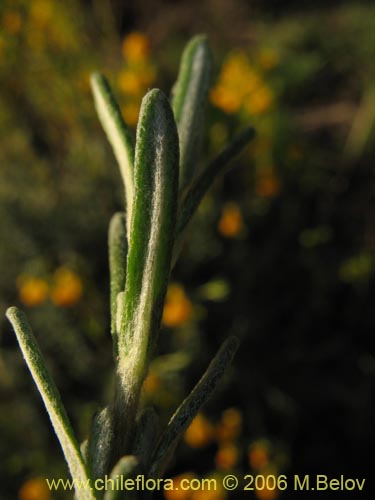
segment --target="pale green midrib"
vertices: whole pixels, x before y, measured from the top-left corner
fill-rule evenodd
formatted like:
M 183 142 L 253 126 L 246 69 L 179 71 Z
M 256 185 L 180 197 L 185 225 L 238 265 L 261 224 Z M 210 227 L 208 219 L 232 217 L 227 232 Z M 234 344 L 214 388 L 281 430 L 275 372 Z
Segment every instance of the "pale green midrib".
M 53 427 L 58 438 L 68 465 L 72 478 L 84 485 L 89 478 L 88 472 L 72 430 L 67 414 L 62 404 L 60 396 L 56 387 L 51 377 L 48 372 L 36 341 L 28 325 L 22 325 L 19 316 L 24 314 L 16 308 L 8 308 L 7 315 L 12 324 L 25 360 L 34 381 L 42 398 Z M 90 490 L 76 490 L 77 500 L 95 500 L 95 498 Z

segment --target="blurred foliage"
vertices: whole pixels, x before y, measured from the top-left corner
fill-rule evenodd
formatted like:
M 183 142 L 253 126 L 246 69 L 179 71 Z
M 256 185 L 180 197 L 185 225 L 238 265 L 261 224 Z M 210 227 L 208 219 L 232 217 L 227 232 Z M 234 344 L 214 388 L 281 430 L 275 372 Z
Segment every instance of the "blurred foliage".
M 58 445 L 3 314 L 8 305 L 18 302 L 27 312 L 72 418 L 84 439 L 97 402 L 105 402 L 112 388 L 106 235 L 110 215 L 123 204 L 117 166 L 95 115 L 88 82 L 90 72 L 99 68 L 111 79 L 128 124 L 135 125 L 142 96 L 153 84 L 165 89 L 174 79 L 181 49 L 189 36 L 199 31 L 208 33 L 218 64 L 211 96 L 205 157 L 213 157 L 228 139 L 249 122 L 257 128 L 257 138 L 201 205 L 168 291 L 159 350 L 144 386 L 144 397 L 167 419 L 208 362 L 221 339 L 232 332 L 242 338 L 241 350 L 225 382 L 185 435 L 169 477 L 211 477 L 231 472 L 356 474 L 363 478 L 371 468 L 365 457 L 371 449 L 371 398 L 375 369 L 370 332 L 373 321 L 371 294 L 374 289 L 374 229 L 369 189 L 373 179 L 375 10 L 369 3 L 349 1 L 314 4 L 286 2 L 283 11 L 276 2 L 235 0 L 231 2 L 159 2 L 151 12 L 147 2 L 55 0 L 3 0 L 0 4 L 1 147 L 0 196 L 1 245 L 0 318 L 1 333 L 0 366 L 0 486 L 2 499 L 45 500 L 53 497 L 44 488 L 40 478 L 67 476 Z M 286 497 L 275 491 L 255 493 L 258 499 Z M 200 492 L 186 494 L 186 499 L 198 500 Z M 215 499 L 225 498 L 225 491 L 217 491 Z M 61 491 L 52 498 L 65 498 Z

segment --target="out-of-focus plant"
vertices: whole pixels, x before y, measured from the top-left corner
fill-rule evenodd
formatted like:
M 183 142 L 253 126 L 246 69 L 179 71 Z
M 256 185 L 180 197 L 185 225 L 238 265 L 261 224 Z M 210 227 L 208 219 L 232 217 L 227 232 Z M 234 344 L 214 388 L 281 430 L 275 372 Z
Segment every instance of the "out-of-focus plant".
M 157 340 L 170 271 L 178 257 L 188 224 L 206 191 L 227 163 L 253 138 L 253 128 L 246 129 L 204 169 L 197 171 L 196 166 L 200 151 L 204 124 L 204 106 L 209 90 L 211 67 L 210 52 L 205 37 L 198 36 L 191 40 L 184 52 L 177 81 L 173 89 L 172 102 L 158 89 L 149 90 L 142 102 L 135 146 L 130 132 L 107 82 L 103 76 L 94 73 L 91 80 L 97 112 L 120 167 L 125 192 L 126 210 L 115 214 L 110 222 L 109 243 L 111 329 L 115 362 L 116 387 L 114 401 L 95 415 L 88 440 L 79 446 L 57 389 L 49 373 L 35 338 L 24 313 L 16 307 L 9 308 L 6 315 L 12 324 L 25 359 L 41 395 L 62 448 L 72 477 L 81 485 L 109 474 L 131 477 L 140 471 L 152 478 L 161 477 L 173 454 L 177 443 L 213 390 L 236 352 L 238 341 L 234 336 L 226 340 L 193 390 L 177 409 L 163 433 L 157 438 L 157 416 L 151 407 L 141 407 L 141 392 Z M 58 269 L 50 298 L 58 305 L 67 306 L 79 299 L 82 289 L 79 277 L 67 269 Z M 47 292 L 45 281 L 39 280 L 31 295 L 27 281 L 20 286 L 24 299 L 32 305 L 43 301 Z M 124 43 L 125 55 L 135 53 L 141 59 L 146 49 L 142 39 L 134 35 Z M 92 500 L 103 497 L 102 493 L 93 489 L 76 487 L 77 500 Z M 104 499 L 128 498 L 127 494 L 108 490 L 104 495 Z M 184 302 L 184 317 L 189 306 L 188 299 L 182 295 Z

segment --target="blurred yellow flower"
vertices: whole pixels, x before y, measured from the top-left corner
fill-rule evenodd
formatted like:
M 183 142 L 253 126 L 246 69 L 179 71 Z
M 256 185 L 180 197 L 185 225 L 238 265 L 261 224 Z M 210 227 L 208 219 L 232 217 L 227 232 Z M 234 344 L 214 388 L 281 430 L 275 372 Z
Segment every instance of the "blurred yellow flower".
M 269 464 L 270 458 L 270 449 L 269 445 L 266 441 L 262 440 L 258 440 L 251 444 L 249 448 L 248 454 L 248 458 L 249 464 L 252 469 L 256 471 L 260 471 Z
M 50 491 L 47 484 L 45 478 L 37 477 L 27 480 L 21 487 L 18 494 L 19 500 L 48 500 L 51 498 Z
M 191 317 L 192 311 L 192 304 L 186 295 L 183 287 L 175 282 L 169 285 L 166 296 L 166 299 L 163 311 L 162 321 L 165 326 L 172 328 L 181 326 Z
M 250 63 L 246 54 L 240 51 L 229 55 L 224 64 L 220 73 L 218 82 L 211 91 L 210 96 L 211 102 L 216 106 L 228 113 L 236 113 L 243 107 L 246 112 L 252 114 L 261 114 L 267 111 L 271 107 L 273 100 L 273 96 L 270 89 L 263 81 L 261 77 Z
M 206 446 L 212 442 L 215 436 L 214 428 L 210 421 L 202 414 L 198 413 L 186 431 L 184 435 L 184 441 L 192 448 L 201 448 Z
M 132 32 L 125 37 L 123 41 L 122 48 L 122 52 L 125 59 L 130 62 L 137 62 L 144 61 L 148 57 L 149 53 L 149 41 L 147 37 L 143 34 L 139 32 Z
M 263 85 L 253 92 L 254 93 L 249 94 L 244 103 L 245 110 L 251 115 L 259 115 L 264 113 L 270 109 L 273 103 L 273 96 L 270 89 L 264 83 Z
M 215 456 L 215 462 L 217 469 L 227 471 L 233 469 L 238 462 L 239 458 L 239 451 L 237 447 L 232 443 L 226 443 L 220 447 Z
M 40 27 L 40 28 L 44 27 L 49 23 L 52 18 L 53 14 L 53 6 L 50 0 L 32 0 L 30 8 L 30 17 L 31 21 L 35 24 L 35 27 Z
M 150 373 L 146 378 L 143 383 L 143 389 L 145 393 L 149 395 L 154 394 L 159 390 L 161 383 L 160 377 L 154 373 Z
M 35 277 L 20 276 L 17 281 L 19 296 L 20 301 L 25 305 L 29 307 L 34 307 L 39 305 L 46 301 L 48 297 L 49 288 L 48 284 L 44 279 Z
M 241 96 L 235 92 L 227 88 L 223 85 L 219 84 L 211 90 L 210 95 L 211 102 L 217 107 L 221 108 L 221 109 L 230 114 L 238 111 L 241 105 Z
M 68 268 L 62 267 L 54 273 L 54 283 L 50 295 L 52 302 L 56 305 L 62 307 L 69 307 L 75 305 L 81 298 L 83 291 L 83 287 L 82 282 L 79 276 Z
M 192 490 L 190 489 L 186 490 L 181 488 L 180 489 L 181 481 L 185 480 L 190 481 L 197 477 L 191 472 L 187 472 L 174 477 L 173 478 L 173 483 L 174 489 L 170 490 L 164 491 L 164 496 L 166 500 L 190 500 L 191 498 Z M 187 484 L 186 482 L 183 487 L 186 488 Z
M 19 32 L 21 27 L 22 22 L 21 17 L 19 13 L 14 11 L 9 11 L 4 13 L 2 21 L 3 26 L 5 31 L 10 34 L 13 35 Z
M 225 237 L 232 238 L 239 236 L 243 231 L 245 226 L 244 225 L 242 214 L 238 205 L 232 202 L 229 202 L 224 205 L 220 219 L 218 223 L 218 230 L 221 235 Z
M 143 88 L 143 83 L 138 73 L 133 70 L 127 69 L 123 69 L 119 74 L 118 79 L 118 83 L 119 87 L 125 94 L 138 95 L 142 92 Z
M 258 174 L 255 185 L 255 191 L 259 196 L 264 197 L 274 197 L 278 195 L 281 189 L 281 184 L 279 179 L 273 169 L 274 168 L 268 168 L 263 170 Z
M 229 408 L 223 412 L 221 419 L 216 429 L 218 441 L 222 443 L 234 440 L 238 438 L 241 432 L 242 424 L 242 416 L 240 411 L 235 408 Z
M 129 102 L 121 108 L 122 114 L 124 119 L 127 124 L 131 126 L 135 126 L 137 124 L 140 108 L 140 104 L 138 103 Z
M 260 500 L 276 500 L 279 496 L 279 491 L 277 487 L 276 485 L 276 487 L 272 489 L 267 487 L 267 476 L 272 476 L 271 480 L 275 477 L 277 483 L 277 472 L 274 470 L 270 470 L 266 473 L 264 473 L 264 480 L 265 478 L 264 488 L 260 489 L 255 489 L 255 496 Z M 269 486 L 273 486 L 273 480 L 269 482 Z
M 203 487 L 199 490 L 193 492 L 191 496 L 191 500 L 224 500 L 227 498 L 227 494 L 223 487 L 221 485 L 219 481 L 217 481 L 216 484 L 216 489 L 210 488 L 212 489 L 210 489 Z

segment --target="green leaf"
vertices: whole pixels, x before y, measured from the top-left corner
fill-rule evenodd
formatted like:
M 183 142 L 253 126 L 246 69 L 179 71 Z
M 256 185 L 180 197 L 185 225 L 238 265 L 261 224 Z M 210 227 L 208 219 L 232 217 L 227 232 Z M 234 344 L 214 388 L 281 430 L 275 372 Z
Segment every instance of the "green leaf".
M 186 189 L 182 197 L 178 218 L 176 231 L 177 235 L 181 234 L 191 219 L 203 197 L 218 176 L 232 159 L 241 152 L 246 145 L 254 138 L 255 132 L 253 128 L 248 128 L 236 137 L 233 142 L 222 151 L 193 182 L 190 187 Z
M 153 457 L 151 466 L 149 476 L 156 478 L 163 474 L 166 467 L 180 439 L 185 431 L 199 411 L 201 407 L 208 399 L 216 387 L 218 382 L 226 369 L 231 362 L 238 348 L 239 342 L 236 337 L 229 337 L 223 344 L 200 380 L 186 399 L 181 404 L 172 417 L 160 440 Z
M 159 419 L 157 414 L 152 407 L 146 407 L 143 411 L 138 419 L 133 448 L 133 455 L 135 455 L 144 468 L 147 469 L 155 447 L 158 434 L 158 427 Z
M 118 352 L 118 337 L 116 321 L 117 313 L 117 297 L 120 292 L 124 291 L 125 287 L 126 271 L 127 242 L 126 231 L 126 220 L 124 212 L 119 212 L 114 214 L 111 220 L 109 228 L 109 259 L 110 281 L 110 295 L 111 317 L 111 331 L 113 339 L 113 345 L 115 357 L 117 358 Z
M 113 481 L 112 485 L 108 480 L 107 490 L 104 496 L 104 500 L 137 500 L 143 495 L 135 489 L 133 490 L 126 490 L 125 485 L 125 481 L 128 479 L 134 479 L 140 471 L 138 460 L 134 455 L 128 455 L 121 458 L 117 463 L 110 474 L 110 479 Z M 109 488 L 109 486 L 113 486 L 113 488 Z
M 98 73 L 93 73 L 91 77 L 91 83 L 96 109 L 103 128 L 112 147 L 116 158 L 119 165 L 125 189 L 127 213 L 127 226 L 129 231 L 134 191 L 133 180 L 134 146 L 130 132 L 124 120 L 120 109 L 108 83 L 104 76 Z
M 205 36 L 195 36 L 187 45 L 182 56 L 178 78 L 172 90 L 173 99 L 172 104 L 179 134 L 180 154 L 180 185 L 181 189 L 185 188 L 190 182 L 193 177 L 195 168 L 200 155 L 203 135 L 205 111 L 210 84 L 212 64 L 211 55 Z
M 70 471 L 71 476 L 76 483 L 82 485 L 89 484 L 89 474 L 78 444 L 58 391 L 46 367 L 45 362 L 39 348 L 30 326 L 24 313 L 16 307 L 12 307 L 7 310 L 6 315 L 13 327 L 26 363 L 29 369 L 39 391 L 48 413 L 53 427 L 59 440 Z M 77 500 L 95 500 L 94 494 L 87 488 L 83 489 L 77 488 L 76 493 Z
M 112 449 L 114 438 L 112 414 L 110 409 L 107 406 L 100 411 L 94 416 L 88 443 L 88 459 L 93 479 L 102 478 L 108 473 L 108 470 L 112 456 Z
M 159 89 L 153 89 L 143 99 L 137 131 L 135 168 L 135 192 L 128 254 L 127 259 L 126 282 L 122 320 L 119 335 L 119 361 L 118 370 L 125 397 L 127 418 L 133 420 L 141 386 L 147 369 L 148 355 L 160 326 L 161 315 L 170 269 L 176 222 L 178 179 L 178 139 L 175 121 L 167 98 Z

